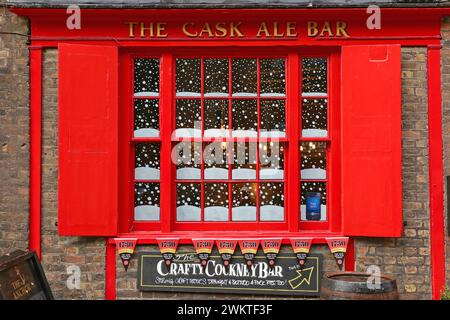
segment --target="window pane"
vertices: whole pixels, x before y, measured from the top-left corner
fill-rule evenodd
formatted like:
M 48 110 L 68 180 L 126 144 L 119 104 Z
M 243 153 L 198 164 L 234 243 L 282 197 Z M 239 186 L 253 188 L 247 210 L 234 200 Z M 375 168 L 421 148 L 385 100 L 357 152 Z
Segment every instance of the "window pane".
M 204 137 L 223 137 L 227 136 L 227 131 L 229 128 L 229 115 L 228 117 L 229 109 L 229 105 L 228 100 L 206 100 L 204 104 L 205 109 L 204 112 L 205 121 L 204 126 L 205 126 Z
M 159 59 L 135 59 L 134 64 L 134 96 L 153 96 L 158 95 L 159 89 Z
M 135 99 L 134 104 L 134 137 L 159 137 L 159 109 L 158 100 L 142 99 Z
M 300 147 L 301 161 L 301 179 L 306 180 L 315 180 L 326 179 L 326 142 L 303 142 Z
M 260 59 L 260 87 L 261 96 L 267 95 L 274 96 L 285 96 L 285 59 Z
M 233 197 L 232 220 L 235 221 L 256 221 L 256 201 L 257 183 L 238 183 L 232 185 L 232 199 Z
M 257 104 L 256 100 L 234 100 L 232 104 L 232 109 L 233 137 L 257 137 L 257 127 L 258 117 Z
M 200 59 L 176 59 L 176 97 L 187 96 L 200 96 L 201 90 L 201 75 L 200 71 L 201 65 Z
M 260 183 L 260 221 L 284 221 L 284 183 Z
M 134 219 L 140 221 L 158 221 L 160 218 L 160 194 L 159 183 L 135 183 Z
M 277 142 L 259 142 L 260 170 L 260 180 L 273 180 L 284 179 L 284 144 Z
M 160 145 L 157 143 L 137 143 L 135 149 L 135 179 L 140 180 L 160 180 Z
M 217 180 L 224 179 L 228 179 L 229 174 L 228 169 L 228 156 L 227 143 L 223 142 L 213 142 L 204 145 L 204 157 L 203 155 L 204 162 L 204 178 L 207 179 Z
M 200 100 L 177 100 L 176 105 L 176 137 L 201 137 L 201 104 Z
M 204 221 L 228 221 L 228 209 L 229 211 L 228 202 L 228 184 L 207 183 L 205 186 L 205 202 Z
M 302 137 L 328 137 L 327 124 L 327 99 L 303 99 L 302 114 Z
M 176 178 L 180 180 L 201 179 L 201 143 L 187 142 L 183 141 L 176 144 L 173 150 L 172 155 L 176 157 L 176 159 L 172 159 L 176 164 Z
M 233 150 L 232 179 L 240 180 L 256 179 L 256 153 L 257 143 L 251 142 L 238 142 L 234 143 Z
M 177 190 L 177 221 L 201 221 L 201 196 L 200 198 L 201 190 L 201 185 L 198 183 L 188 183 L 184 184 L 178 183 L 176 188 Z
M 256 59 L 233 59 L 232 64 L 232 69 L 233 77 L 232 75 L 233 89 L 233 97 L 242 96 L 256 96 L 257 92 L 257 66 Z
M 326 182 L 302 182 L 301 185 L 301 220 L 319 220 L 323 221 L 327 220 L 327 203 Z
M 315 95 L 326 95 L 328 91 L 327 90 L 327 58 L 302 58 L 302 96 Z
M 228 59 L 204 59 L 205 73 L 205 96 L 228 96 L 229 76 L 229 64 Z
M 260 129 L 261 130 L 260 135 L 262 137 L 285 137 L 286 126 L 285 109 L 285 100 L 262 100 L 260 103 L 261 120 Z

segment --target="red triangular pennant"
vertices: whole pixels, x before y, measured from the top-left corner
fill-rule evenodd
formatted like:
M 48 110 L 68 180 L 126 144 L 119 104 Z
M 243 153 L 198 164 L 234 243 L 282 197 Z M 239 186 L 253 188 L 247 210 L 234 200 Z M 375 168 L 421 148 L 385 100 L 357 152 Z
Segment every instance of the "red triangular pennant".
M 280 238 L 273 238 L 269 239 L 262 239 L 261 242 L 262 249 L 268 260 L 269 266 L 271 268 L 275 266 L 276 258 L 280 250 L 282 239 Z
M 223 265 L 227 267 L 230 263 L 233 254 L 234 254 L 237 243 L 237 240 L 227 239 L 218 239 L 220 240 L 216 240 L 216 244 L 220 255 L 221 255 Z
M 313 238 L 292 238 L 290 239 L 293 250 L 296 255 L 301 271 L 304 268 L 308 254 L 309 254 Z
M 207 265 L 208 261 L 214 245 L 214 240 L 210 239 L 192 239 L 193 244 L 201 264 L 204 269 Z
M 131 259 L 137 242 L 137 238 L 116 238 L 114 239 L 118 253 L 122 261 L 122 263 L 126 271 L 127 271 Z
M 246 262 L 247 267 L 250 269 L 253 264 L 253 261 L 256 255 L 259 245 L 259 239 L 248 239 L 244 240 L 239 240 L 239 245 L 242 253 Z
M 340 270 L 342 270 L 346 251 L 349 239 L 348 237 L 335 237 L 331 238 L 326 238 L 326 240 L 330 249 L 330 250 L 334 257 L 338 265 Z
M 165 262 L 165 264 L 168 268 L 170 266 L 175 256 L 179 240 L 178 238 L 156 238 L 162 256 Z

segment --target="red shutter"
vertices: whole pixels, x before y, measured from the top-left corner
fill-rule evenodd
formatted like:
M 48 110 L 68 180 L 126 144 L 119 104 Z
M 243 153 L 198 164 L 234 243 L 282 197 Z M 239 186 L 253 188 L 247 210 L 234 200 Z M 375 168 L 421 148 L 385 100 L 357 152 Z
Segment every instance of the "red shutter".
M 59 148 L 58 223 L 60 235 L 85 236 L 114 236 L 117 232 L 118 209 L 117 205 L 118 169 L 117 159 L 118 127 L 118 52 L 116 47 L 81 45 L 59 44 Z
M 342 194 L 343 228 L 344 234 L 350 236 L 395 237 L 401 236 L 402 226 L 402 186 L 401 163 L 401 49 L 399 45 L 380 45 L 378 46 L 351 46 L 343 47 L 342 54 Z

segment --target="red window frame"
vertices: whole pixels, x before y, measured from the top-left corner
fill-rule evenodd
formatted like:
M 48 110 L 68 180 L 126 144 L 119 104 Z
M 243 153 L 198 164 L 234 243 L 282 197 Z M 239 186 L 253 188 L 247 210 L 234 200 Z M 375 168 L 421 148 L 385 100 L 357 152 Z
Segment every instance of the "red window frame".
M 121 53 L 120 93 L 119 130 L 120 168 L 129 168 L 119 172 L 119 233 L 140 232 L 152 232 L 219 231 L 223 230 L 233 232 L 244 230 L 249 232 L 300 233 L 335 233 L 341 231 L 341 217 L 339 197 L 339 79 L 339 62 L 340 54 L 338 48 L 275 48 L 245 47 L 245 49 L 234 47 L 225 47 L 218 49 L 173 48 L 168 47 L 149 50 L 145 48 L 134 48 Z M 285 98 L 286 126 L 286 137 L 279 140 L 284 143 L 284 180 L 276 181 L 284 184 L 285 222 L 176 222 L 176 193 L 175 166 L 167 155 L 172 146 L 171 132 L 175 127 L 175 57 L 193 58 L 210 57 L 239 58 L 243 57 L 260 58 L 284 57 L 286 69 L 286 94 Z M 301 107 L 302 103 L 301 88 L 301 62 L 303 57 L 328 57 L 328 138 L 301 138 Z M 304 141 L 324 141 L 327 145 L 327 221 L 300 221 L 300 143 Z M 159 92 L 160 124 L 160 138 L 132 138 L 134 121 L 133 110 L 133 58 L 160 58 L 160 88 Z M 145 142 L 160 143 L 161 148 L 160 207 L 160 220 L 153 222 L 134 221 L 134 150 L 133 144 L 137 142 Z M 212 182 L 208 180 L 196 180 L 195 183 Z M 192 139 L 196 141 L 208 141 L 208 139 Z M 231 179 L 227 183 L 239 182 Z M 229 94 L 228 101 L 234 99 Z M 164 164 L 168 159 L 170 166 Z M 263 55 L 259 52 L 271 52 Z M 258 112 L 260 98 L 258 94 Z

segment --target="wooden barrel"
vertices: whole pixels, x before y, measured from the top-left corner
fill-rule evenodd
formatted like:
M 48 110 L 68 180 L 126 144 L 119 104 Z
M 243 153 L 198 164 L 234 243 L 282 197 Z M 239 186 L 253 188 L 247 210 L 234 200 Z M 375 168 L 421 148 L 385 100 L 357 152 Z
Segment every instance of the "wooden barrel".
M 340 272 L 338 273 L 325 273 L 322 281 L 321 292 L 321 299 L 328 300 L 399 300 L 399 295 L 397 289 L 396 280 L 386 275 L 381 274 L 380 285 L 375 288 L 370 288 L 367 281 L 372 275 L 364 273 L 344 272 Z

